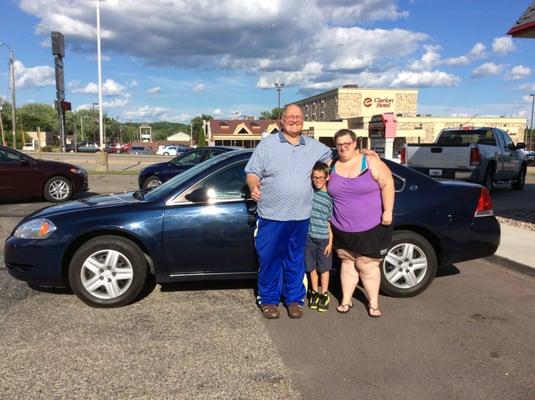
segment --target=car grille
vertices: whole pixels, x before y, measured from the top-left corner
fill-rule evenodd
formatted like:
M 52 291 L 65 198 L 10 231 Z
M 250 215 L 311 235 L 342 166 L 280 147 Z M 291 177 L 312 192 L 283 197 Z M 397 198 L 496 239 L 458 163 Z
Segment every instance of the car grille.
M 6 261 L 5 263 L 8 270 L 9 270 L 21 273 L 25 273 L 30 271 L 34 267 L 33 265 L 14 263 L 10 263 Z

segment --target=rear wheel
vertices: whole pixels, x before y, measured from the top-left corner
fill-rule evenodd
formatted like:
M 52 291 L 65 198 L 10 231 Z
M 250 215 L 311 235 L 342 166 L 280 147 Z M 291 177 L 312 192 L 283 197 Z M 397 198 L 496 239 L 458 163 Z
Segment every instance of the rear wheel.
M 135 300 L 142 290 L 147 277 L 147 264 L 143 253 L 136 244 L 129 240 L 118 236 L 107 235 L 95 238 L 82 245 L 75 253 L 70 263 L 68 276 L 70 286 L 74 292 L 82 301 L 91 306 L 104 308 L 124 306 Z
M 436 252 L 431 244 L 423 236 L 411 231 L 395 231 L 393 235 L 392 244 L 381 264 L 381 290 L 384 294 L 395 297 L 412 297 L 417 295 L 424 291 L 431 283 L 436 275 L 438 264 Z
M 513 190 L 520 190 L 524 189 L 527 170 L 527 166 L 526 165 L 522 165 L 519 175 L 516 180 L 514 180 L 511 184 L 511 186 Z
M 162 182 L 160 178 L 154 175 L 152 176 L 151 176 L 144 181 L 143 188 L 146 190 L 150 190 L 162 184 Z
M 54 176 L 48 180 L 45 184 L 43 194 L 44 198 L 48 201 L 55 202 L 61 202 L 69 200 L 73 195 L 73 187 L 70 181 L 66 178 L 62 176 Z
M 164 152 L 163 154 L 164 156 L 168 156 L 170 154 L 168 152 Z
M 494 169 L 491 165 L 487 170 L 485 176 L 485 178 L 483 184 L 491 194 L 492 191 L 494 186 L 494 177 L 495 173 Z

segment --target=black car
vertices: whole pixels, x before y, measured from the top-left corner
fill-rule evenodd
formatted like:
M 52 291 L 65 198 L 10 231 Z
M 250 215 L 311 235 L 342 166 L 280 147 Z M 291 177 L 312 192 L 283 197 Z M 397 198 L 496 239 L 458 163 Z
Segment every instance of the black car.
M 143 189 L 151 189 L 192 167 L 204 161 L 226 152 L 238 149 L 235 147 L 216 146 L 214 147 L 202 147 L 189 150 L 177 156 L 170 161 L 153 164 L 141 170 L 138 179 L 139 187 Z
M 2 146 L 0 146 L 0 201 L 33 198 L 43 198 L 52 202 L 60 202 L 68 200 L 78 193 L 88 191 L 88 176 L 86 170 L 78 166 L 67 163 L 36 159 L 16 150 Z
M 125 305 L 135 300 L 140 293 L 150 273 L 159 282 L 256 278 L 258 267 L 254 247 L 254 232 L 256 224 L 256 204 L 250 197 L 245 181 L 244 168 L 252 152 L 247 150 L 225 153 L 192 168 L 150 191 L 97 196 L 40 210 L 22 220 L 6 240 L 4 254 L 7 269 L 13 277 L 40 285 L 69 285 L 80 299 L 92 306 L 109 307 Z M 428 288 L 439 268 L 458 262 L 493 255 L 501 241 L 499 224 L 493 215 L 491 199 L 486 188 L 471 183 L 438 181 L 405 167 L 387 161 L 394 175 L 396 193 L 394 213 L 393 241 L 381 266 L 381 288 L 384 294 L 401 297 L 415 296 Z

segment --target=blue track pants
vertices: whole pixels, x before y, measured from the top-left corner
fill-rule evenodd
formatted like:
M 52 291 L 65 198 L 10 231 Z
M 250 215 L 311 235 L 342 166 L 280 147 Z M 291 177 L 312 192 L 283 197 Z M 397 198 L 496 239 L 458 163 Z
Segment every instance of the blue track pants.
M 258 218 L 257 232 L 255 242 L 259 260 L 258 285 L 258 295 L 260 304 L 279 304 L 282 296 L 286 305 L 295 302 L 303 305 L 306 291 L 303 281 L 305 272 L 305 249 L 309 220 L 297 221 L 277 221 Z

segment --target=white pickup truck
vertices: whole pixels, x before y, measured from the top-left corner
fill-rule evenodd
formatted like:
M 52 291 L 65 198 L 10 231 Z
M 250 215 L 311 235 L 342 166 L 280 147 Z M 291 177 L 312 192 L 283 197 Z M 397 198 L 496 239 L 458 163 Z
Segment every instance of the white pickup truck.
M 401 163 L 430 176 L 438 178 L 458 179 L 482 184 L 491 192 L 495 183 L 511 183 L 512 189 L 522 190 L 524 186 L 527 168 L 527 162 L 524 152 L 520 150 L 525 148 L 525 143 L 514 143 L 506 132 L 496 128 L 482 127 L 469 129 L 445 129 L 440 132 L 435 142 L 431 144 L 408 144 L 401 150 Z

